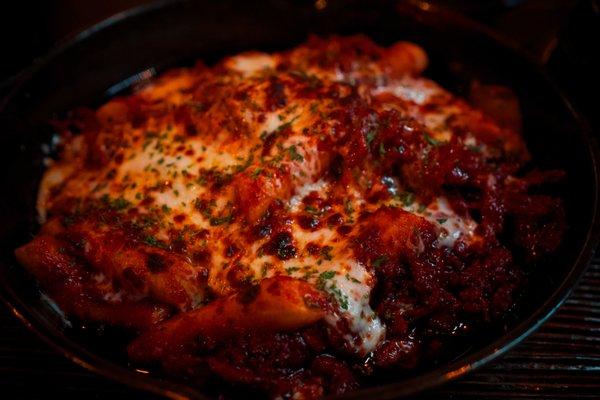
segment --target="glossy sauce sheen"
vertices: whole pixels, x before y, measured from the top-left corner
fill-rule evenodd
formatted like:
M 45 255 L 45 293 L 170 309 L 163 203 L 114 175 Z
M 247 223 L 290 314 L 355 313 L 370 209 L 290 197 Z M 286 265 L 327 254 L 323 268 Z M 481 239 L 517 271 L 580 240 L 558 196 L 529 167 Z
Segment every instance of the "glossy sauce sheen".
M 47 287 L 50 295 L 69 315 L 146 330 L 129 350 L 134 360 L 164 359 L 170 350 L 189 349 L 194 336 L 216 343 L 256 331 L 258 336 L 321 327 L 336 357 L 367 360 L 377 368 L 413 363 L 421 330 L 411 323 L 429 317 L 440 330 L 457 330 L 462 324 L 459 314 L 482 320 L 498 317 L 508 309 L 523 277 L 500 238 L 507 217 L 523 229 L 515 244 L 533 258 L 553 250 L 562 232 L 561 202 L 548 196 L 528 194 L 528 188 L 559 176 L 560 172 L 518 175 L 529 156 L 515 127 L 502 126 L 420 74 L 428 63 L 423 49 L 404 41 L 384 49 L 361 37 L 323 39 L 315 38 L 289 52 L 273 54 L 251 52 L 224 59 L 214 67 L 198 66 L 170 71 L 126 96 L 112 100 L 97 110 L 76 110 L 69 120 L 55 123 L 61 134 L 61 156 L 49 165 L 38 194 L 38 210 L 45 227 L 33 242 L 16 251 L 18 257 Z M 356 387 L 354 374 L 337 379 L 347 383 L 334 388 L 318 382 L 328 361 L 344 372 L 344 362 L 318 355 L 300 379 L 279 371 L 277 386 L 270 377 L 250 382 L 275 396 L 315 397 Z M 206 361 L 212 371 L 226 380 L 246 384 L 239 364 L 213 357 Z M 289 311 L 287 319 L 269 311 L 282 300 Z M 155 347 L 149 355 L 139 350 L 145 346 Z M 82 299 L 68 306 L 70 295 Z M 140 316 L 127 322 L 127 312 Z

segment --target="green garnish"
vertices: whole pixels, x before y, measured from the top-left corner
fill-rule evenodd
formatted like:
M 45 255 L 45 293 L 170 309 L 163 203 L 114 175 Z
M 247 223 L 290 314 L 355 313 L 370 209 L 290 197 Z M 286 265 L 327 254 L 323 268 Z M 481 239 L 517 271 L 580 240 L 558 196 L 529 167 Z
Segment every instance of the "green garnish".
M 131 204 L 129 201 L 122 197 L 117 198 L 112 200 L 108 194 L 105 194 L 99 199 L 110 208 L 114 210 L 119 211 L 123 210 L 130 206 Z
M 365 137 L 366 139 L 367 145 L 371 146 L 370 145 L 374 139 L 377 133 L 376 131 L 372 130 L 371 130 L 367 132 Z
M 321 214 L 321 211 L 318 209 L 310 205 L 308 205 L 305 207 L 305 211 L 310 214 L 313 215 L 317 215 L 317 216 Z
M 288 152 L 290 156 L 291 159 L 295 161 L 303 161 L 304 159 L 304 157 L 300 154 L 298 153 L 295 145 L 293 145 L 288 148 Z
M 159 240 L 158 239 L 151 235 L 147 235 L 143 240 L 145 243 L 151 246 L 160 248 L 165 249 L 168 247 L 165 243 Z
M 263 170 L 262 168 L 256 168 L 251 174 L 250 172 L 250 177 L 254 179 L 258 178 L 258 177 Z
M 292 123 L 298 119 L 299 117 L 299 115 L 296 116 L 287 122 L 283 124 L 276 128 L 275 132 L 278 132 L 288 128 L 291 127 Z
M 226 215 L 228 216 L 218 217 L 211 217 L 209 220 L 211 226 L 216 226 L 229 223 L 232 221 L 233 217 L 232 215 Z
M 332 270 L 322 272 L 319 276 L 319 279 L 323 280 L 332 279 L 336 274 L 336 272 Z
M 436 147 L 441 145 L 445 142 L 436 139 L 432 137 L 426 133 L 424 133 L 424 139 L 431 145 Z
M 414 203 L 415 197 L 414 193 L 410 192 L 402 192 L 397 195 L 398 200 L 400 200 L 403 205 L 403 206 L 408 207 L 410 206 Z
M 347 215 L 348 214 L 350 217 L 354 211 L 354 209 L 351 201 L 347 199 L 344 202 L 344 209 Z
M 379 267 L 388 260 L 388 257 L 384 255 L 385 256 L 381 256 L 372 261 L 372 265 L 374 268 L 378 268 Z
M 333 256 L 331 254 L 331 250 L 333 250 L 333 247 L 331 246 L 325 246 L 321 248 L 320 254 L 327 260 L 332 260 Z
M 285 270 L 288 275 L 292 275 L 295 272 L 301 269 L 297 266 L 293 266 L 291 267 L 286 267 Z

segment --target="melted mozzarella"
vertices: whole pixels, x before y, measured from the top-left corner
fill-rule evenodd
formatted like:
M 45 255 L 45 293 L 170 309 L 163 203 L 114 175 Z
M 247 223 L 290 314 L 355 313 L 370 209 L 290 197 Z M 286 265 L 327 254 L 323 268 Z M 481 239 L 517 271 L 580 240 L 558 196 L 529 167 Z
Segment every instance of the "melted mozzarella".
M 241 73 L 247 76 L 251 76 L 251 75 L 276 66 L 276 59 L 271 55 L 265 53 L 251 52 L 228 58 L 226 62 L 226 66 L 231 69 Z
M 449 93 L 434 82 L 426 79 L 420 78 L 405 77 L 399 80 L 392 80 L 374 88 L 371 94 L 375 96 L 382 94 L 390 94 L 405 102 L 403 110 L 409 114 L 409 116 L 420 122 L 429 130 L 429 134 L 437 140 L 448 141 L 452 136 L 452 131 L 447 124 L 448 119 L 453 115 L 461 112 L 461 108 L 457 106 L 454 102 L 446 102 L 450 97 Z M 433 105 L 434 107 L 424 110 L 423 106 Z
M 440 226 L 440 235 L 438 240 L 441 245 L 448 247 L 453 247 L 455 243 L 458 239 L 462 239 L 467 242 L 474 240 L 476 238 L 475 231 L 477 227 L 477 223 L 470 218 L 460 216 L 453 211 L 445 197 L 439 197 L 427 207 L 424 213 L 425 218 L 431 222 Z
M 329 183 L 323 179 L 319 179 L 319 180 L 313 183 L 308 183 L 297 188 L 293 197 L 289 201 L 289 206 L 291 211 L 296 212 L 300 210 L 299 206 L 304 198 L 312 192 L 316 192 L 321 193 L 325 192 L 328 187 Z
M 312 283 L 335 299 L 336 310 L 325 318 L 334 329 L 342 322 L 349 328 L 344 337 L 357 354 L 364 355 L 374 350 L 385 337 L 385 327 L 369 305 L 374 279 L 367 266 L 356 260 L 348 238 L 337 233 L 334 227 L 325 227 L 309 232 L 293 220 L 289 225 L 297 252 L 296 257 L 286 260 L 260 253 L 267 239 L 257 240 L 247 246 L 243 240 L 247 228 L 237 221 L 225 226 L 216 226 L 209 216 L 195 208 L 195 201 L 214 194 L 203 181 L 202 173 L 208 171 L 231 176 L 246 170 L 260 173 L 258 160 L 267 163 L 279 157 L 278 167 L 289 171 L 293 180 L 293 190 L 290 197 L 282 199 L 291 214 L 301 213 L 304 198 L 316 191 L 323 200 L 329 196 L 330 184 L 323 177 L 323 162 L 317 154 L 318 136 L 306 134 L 316 118 L 313 109 L 315 101 L 302 98 L 291 98 L 292 105 L 282 110 L 261 113 L 260 118 L 250 108 L 236 110 L 241 121 L 249 126 L 249 131 L 231 141 L 232 134 L 223 126 L 212 127 L 217 131 L 191 137 L 186 136 L 183 126 L 167 121 L 152 121 L 142 129 L 126 126 L 128 135 L 140 138 L 122 149 L 123 161 L 119 163 L 111 161 L 102 171 L 79 169 L 75 163 L 57 163 L 47 170 L 39 193 L 38 206 L 41 219 L 62 199 L 71 197 L 100 198 L 106 196 L 125 199 L 142 214 L 156 209 L 163 210 L 161 226 L 156 238 L 167 241 L 169 229 L 181 229 L 181 225 L 173 221 L 173 215 L 185 216 L 185 225 L 210 231 L 211 255 L 208 282 L 215 292 L 226 296 L 234 290 L 228 282 L 227 274 L 235 264 L 246 267 L 250 278 L 256 281 L 278 274 L 286 274 Z M 429 204 L 400 202 L 398 184 L 392 179 L 389 188 L 394 198 L 384 203 L 369 204 L 355 188 L 346 188 L 347 201 L 357 210 L 372 211 L 384 205 L 401 207 L 430 221 L 438 228 L 438 245 L 452 247 L 457 240 L 474 241 L 477 224 L 470 218 L 458 215 L 442 196 Z M 451 133 L 445 123 L 448 116 L 457 111 L 450 106 L 434 112 L 424 113 L 418 108 L 447 93 L 429 80 L 410 78 L 391 81 L 375 77 L 376 86 L 367 95 L 391 94 L 411 104 L 405 110 L 426 127 L 438 139 L 448 140 Z M 248 53 L 226 59 L 224 65 L 236 77 L 227 77 L 260 99 L 266 87 L 262 82 L 248 87 L 244 80 L 258 79 L 266 70 L 275 68 L 279 58 L 263 53 Z M 140 94 L 151 101 L 163 100 L 171 105 L 187 104 L 191 96 L 186 90 L 194 81 L 189 73 L 184 72 L 165 80 L 160 80 L 144 88 Z M 326 71 L 313 68 L 308 71 L 325 80 L 351 82 L 360 79 L 360 71 L 343 74 L 340 70 Z M 268 153 L 260 154 L 265 134 L 278 134 L 283 128 L 291 130 Z M 212 206 L 213 215 L 223 215 L 231 204 L 231 196 L 218 194 Z M 231 241 L 243 248 L 234 260 L 226 256 Z M 309 254 L 306 250 L 310 243 L 329 250 L 326 255 Z M 118 291 L 105 295 L 105 301 L 120 302 L 124 294 Z M 142 203 L 149 195 L 153 200 L 150 206 Z M 96 276 L 97 284 L 104 284 L 104 276 Z M 58 192 L 57 198 L 51 198 L 52 191 Z M 321 107 L 327 100 L 317 99 Z M 471 136 L 469 144 L 478 144 Z M 108 171 L 115 171 L 106 179 Z
M 383 85 L 376 87 L 371 94 L 376 95 L 384 93 L 392 94 L 401 99 L 412 102 L 418 105 L 423 105 L 432 101 L 433 97 L 437 95 L 440 95 L 441 89 L 438 85 L 430 81 L 421 78 L 417 79 L 409 77 L 406 77 L 400 80 L 392 80 Z
M 369 305 L 370 297 L 373 281 L 371 273 L 367 271 L 366 266 L 354 259 L 352 252 L 347 241 L 339 237 L 333 229 L 324 228 L 314 232 L 307 232 L 295 226 L 294 236 L 298 243 L 318 243 L 322 246 L 328 246 L 332 248 L 330 256 L 331 260 L 326 260 L 303 256 L 293 260 L 289 260 L 284 263 L 287 271 L 291 271 L 291 275 L 300 278 L 305 278 L 307 273 L 311 275 L 308 280 L 320 285 L 337 300 L 338 307 L 338 313 L 329 315 L 326 319 L 334 328 L 340 319 L 347 321 L 351 332 L 360 338 L 359 344 L 354 343 L 352 335 L 346 335 L 348 342 L 353 344 L 359 354 L 364 355 L 375 349 L 376 345 L 382 340 L 386 330 Z M 303 265 L 313 265 L 312 269 L 303 268 Z
M 419 215 L 432 223 L 437 227 L 438 237 L 438 244 L 447 247 L 453 247 L 456 241 L 460 239 L 466 243 L 478 240 L 476 233 L 477 224 L 471 217 L 458 215 L 452 208 L 445 197 L 438 197 L 428 204 L 419 203 L 418 201 L 402 199 L 399 195 L 402 192 L 396 179 L 391 177 L 383 177 L 382 182 L 388 189 L 393 198 L 384 204 L 394 207 L 399 207 L 415 215 Z

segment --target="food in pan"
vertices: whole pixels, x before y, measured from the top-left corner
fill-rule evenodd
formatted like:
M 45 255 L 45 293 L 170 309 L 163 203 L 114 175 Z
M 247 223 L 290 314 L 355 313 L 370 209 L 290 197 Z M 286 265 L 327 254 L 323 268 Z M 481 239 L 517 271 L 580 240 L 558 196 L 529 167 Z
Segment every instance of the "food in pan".
M 514 306 L 526 280 L 525 265 L 557 249 L 566 224 L 561 200 L 542 191 L 544 185 L 561 179 L 562 172 L 534 170 L 520 132 L 517 104 L 508 90 L 478 86 L 474 100 L 486 113 L 420 75 L 428 63 L 425 51 L 406 41 L 382 48 L 363 36 L 311 39 L 293 50 L 271 54 L 250 52 L 223 59 L 215 65 L 175 69 L 95 110 L 79 109 L 54 124 L 59 132 L 59 156 L 50 163 L 39 188 L 38 209 L 43 225 L 34 240 L 16 250 L 17 258 L 40 282 L 45 293 L 71 318 L 125 327 L 137 334 L 126 351 L 136 365 L 161 365 L 165 372 L 199 382 L 251 388 L 272 397 L 308 399 L 355 390 L 370 376 L 389 371 L 413 370 L 451 354 L 453 341 L 502 320 Z

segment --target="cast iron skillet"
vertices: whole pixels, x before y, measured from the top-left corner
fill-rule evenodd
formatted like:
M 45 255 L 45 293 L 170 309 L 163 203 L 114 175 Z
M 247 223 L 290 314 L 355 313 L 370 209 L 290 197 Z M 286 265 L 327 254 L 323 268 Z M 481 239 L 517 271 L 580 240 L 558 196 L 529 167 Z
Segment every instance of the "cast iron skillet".
M 88 369 L 135 387 L 171 397 L 206 398 L 206 390 L 149 373 L 141 373 L 128 366 L 123 350 L 126 338 L 109 330 L 101 337 L 84 326 L 68 327 L 42 297 L 33 280 L 15 261 L 12 250 L 30 239 L 38 228 L 35 218 L 34 200 L 51 134 L 42 124 L 56 114 L 80 105 L 95 105 L 137 81 L 169 66 L 186 64 L 195 59 L 213 61 L 225 55 L 248 49 L 272 50 L 289 48 L 303 41 L 309 33 L 364 33 L 384 45 L 404 38 L 421 44 L 429 53 L 432 64 L 425 73 L 456 93 L 464 93 L 472 79 L 509 86 L 518 93 L 522 106 L 525 136 L 536 164 L 544 168 L 562 168 L 569 177 L 560 191 L 566 202 L 569 230 L 558 253 L 532 270 L 529 287 L 512 322 L 504 329 L 490 331 L 473 340 L 473 345 L 457 358 L 406 377 L 387 378 L 371 387 L 343 396 L 348 399 L 367 398 L 393 398 L 408 395 L 461 376 L 509 350 L 546 320 L 564 300 L 589 262 L 598 238 L 598 154 L 587 127 L 537 64 L 485 28 L 459 16 L 419 2 L 395 2 L 346 0 L 330 1 L 323 10 L 316 9 L 311 2 L 268 0 L 253 2 L 227 2 L 160 1 L 119 14 L 85 31 L 59 47 L 24 73 L 0 105 L 1 119 L 0 181 L 4 187 L 0 196 L 0 291 L 5 302 L 22 321 L 73 361 Z

